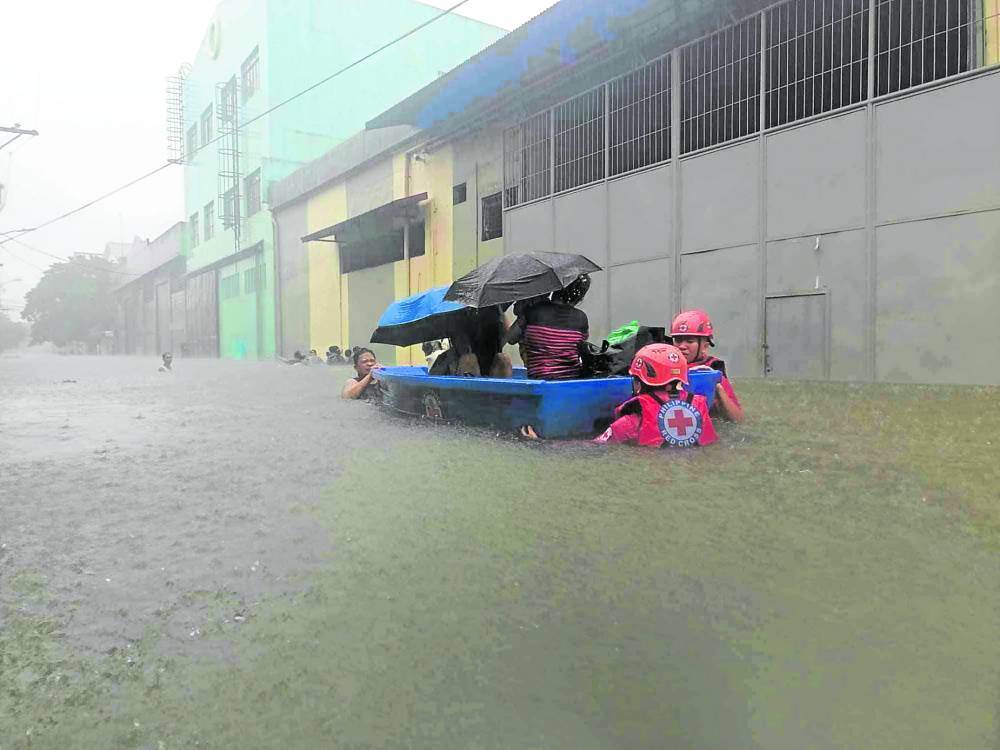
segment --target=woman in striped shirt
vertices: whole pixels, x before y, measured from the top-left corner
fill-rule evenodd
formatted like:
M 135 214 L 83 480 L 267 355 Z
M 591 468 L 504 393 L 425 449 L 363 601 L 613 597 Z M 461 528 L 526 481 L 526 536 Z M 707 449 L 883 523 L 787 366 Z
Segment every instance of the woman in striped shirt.
M 582 374 L 582 364 L 577 344 L 586 341 L 589 335 L 589 324 L 587 315 L 576 307 L 583 299 L 590 287 L 590 275 L 584 274 L 563 289 L 553 293 L 550 300 L 544 300 L 520 310 L 517 320 L 510 330 L 507 340 L 510 344 L 521 344 L 522 355 L 530 379 L 559 380 L 579 378 Z

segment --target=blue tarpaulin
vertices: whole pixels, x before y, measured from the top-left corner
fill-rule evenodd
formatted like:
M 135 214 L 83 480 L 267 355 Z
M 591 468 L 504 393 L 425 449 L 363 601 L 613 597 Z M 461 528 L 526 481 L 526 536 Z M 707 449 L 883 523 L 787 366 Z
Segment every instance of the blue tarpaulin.
M 446 337 L 450 320 L 466 308 L 463 304 L 443 300 L 448 286 L 441 286 L 391 303 L 382 314 L 378 322 L 378 326 L 371 338 L 371 342 L 402 346 L 407 346 Z

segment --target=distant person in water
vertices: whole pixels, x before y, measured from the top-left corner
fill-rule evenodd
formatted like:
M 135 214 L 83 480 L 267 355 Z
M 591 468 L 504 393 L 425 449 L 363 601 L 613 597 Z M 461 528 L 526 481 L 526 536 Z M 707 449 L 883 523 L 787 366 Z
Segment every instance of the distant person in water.
M 360 347 L 354 349 L 353 362 L 357 375 L 347 380 L 342 389 L 341 398 L 349 400 L 376 400 L 380 395 L 379 383 L 373 379 L 373 374 L 379 367 L 375 353 L 368 349 Z
M 326 365 L 341 365 L 346 363 L 346 362 L 338 346 L 330 346 L 327 351 L 326 360 Z
M 308 361 L 311 364 L 324 364 L 324 359 L 320 358 L 316 349 L 311 349 L 309 354 Z
M 300 365 L 307 364 L 306 357 L 300 351 L 296 350 L 291 358 L 276 357 L 278 360 L 285 364 L 292 365 Z
M 165 372 L 172 373 L 172 355 L 169 351 L 162 354 L 162 363 L 158 370 L 160 372 Z

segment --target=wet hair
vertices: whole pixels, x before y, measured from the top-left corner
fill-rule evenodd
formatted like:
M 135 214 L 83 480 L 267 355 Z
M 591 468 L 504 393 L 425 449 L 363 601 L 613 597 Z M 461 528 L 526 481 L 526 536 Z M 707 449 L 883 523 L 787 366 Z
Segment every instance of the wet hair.
M 441 341 L 430 341 L 422 343 L 422 347 L 423 353 L 426 355 L 430 355 L 434 351 L 442 349 Z
M 328 348 L 328 353 L 333 354 L 340 354 L 340 348 L 334 345 Z
M 169 358 L 172 359 L 172 354 L 169 352 L 165 352 L 162 354 L 162 358 L 165 359 Z
M 360 358 L 363 354 L 368 353 L 375 357 L 375 353 L 371 350 L 363 347 L 359 347 L 354 350 L 352 357 L 354 366 L 356 367 Z
M 572 306 L 579 304 L 585 297 L 591 285 L 591 280 L 589 274 L 581 274 L 578 278 L 562 289 L 557 291 L 552 294 L 552 299 L 556 301 L 561 301 Z

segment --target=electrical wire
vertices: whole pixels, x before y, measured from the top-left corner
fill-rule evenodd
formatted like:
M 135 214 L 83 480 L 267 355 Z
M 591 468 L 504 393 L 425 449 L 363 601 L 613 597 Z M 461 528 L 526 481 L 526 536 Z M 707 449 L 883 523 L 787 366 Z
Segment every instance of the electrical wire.
M 460 0 L 448 8 L 343 67 L 323 79 L 292 95 L 237 127 L 237 131 L 250 125 L 280 108 L 323 85 L 413 35 L 442 18 L 450 14 L 471 0 Z M 18 237 L 37 231 L 82 211 L 176 164 L 183 164 L 181 160 L 169 160 L 164 164 L 78 207 L 36 226 L 12 231 L 18 232 Z M 0 247 L 16 239 L 11 232 L 0 232 L 7 237 L 0 240 Z M 229 135 L 223 133 L 202 145 L 195 153 Z

